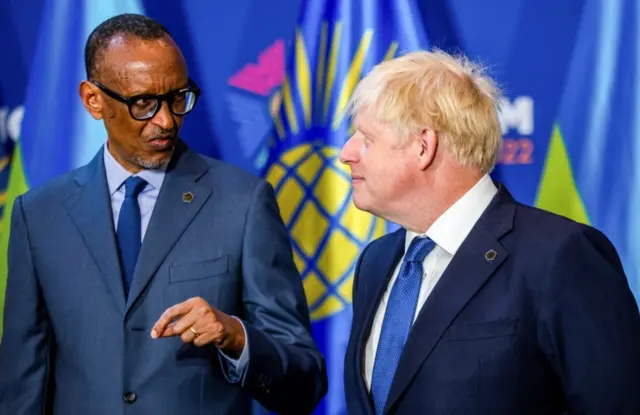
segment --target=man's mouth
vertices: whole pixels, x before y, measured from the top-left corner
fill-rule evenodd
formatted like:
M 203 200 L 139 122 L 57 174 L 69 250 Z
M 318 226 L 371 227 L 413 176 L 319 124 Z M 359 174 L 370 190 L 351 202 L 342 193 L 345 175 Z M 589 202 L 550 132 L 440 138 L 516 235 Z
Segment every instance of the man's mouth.
M 148 141 L 148 144 L 153 148 L 157 150 L 165 150 L 171 147 L 173 144 L 175 140 L 173 137 L 169 136 L 164 136 L 160 137 L 155 137 Z

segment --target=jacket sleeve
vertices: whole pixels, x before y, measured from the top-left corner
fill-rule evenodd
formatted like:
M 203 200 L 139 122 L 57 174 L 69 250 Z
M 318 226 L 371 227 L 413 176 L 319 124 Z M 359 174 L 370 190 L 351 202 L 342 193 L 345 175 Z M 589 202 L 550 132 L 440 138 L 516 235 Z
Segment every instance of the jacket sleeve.
M 539 338 L 542 348 L 561 380 L 569 413 L 592 414 L 640 414 L 640 316 L 637 305 L 614 247 L 603 234 L 592 228 L 584 227 L 568 236 L 545 277 L 539 324 Z
M 26 414 L 43 413 L 47 398 L 47 380 L 51 371 L 50 356 L 52 339 L 48 316 L 34 267 L 28 229 L 21 197 L 15 200 L 11 218 L 11 228 L 8 253 L 8 268 L 3 330 L 0 346 L 0 413 L 17 415 Z
M 293 261 L 290 239 L 281 217 L 271 185 L 262 181 L 255 189 L 247 219 L 243 243 L 243 299 L 245 306 L 245 319 L 244 323 L 249 345 L 249 360 L 242 384 L 260 404 L 269 410 L 283 414 L 310 414 L 327 391 L 327 380 L 325 360 L 318 350 L 311 334 L 309 312 L 300 276 Z

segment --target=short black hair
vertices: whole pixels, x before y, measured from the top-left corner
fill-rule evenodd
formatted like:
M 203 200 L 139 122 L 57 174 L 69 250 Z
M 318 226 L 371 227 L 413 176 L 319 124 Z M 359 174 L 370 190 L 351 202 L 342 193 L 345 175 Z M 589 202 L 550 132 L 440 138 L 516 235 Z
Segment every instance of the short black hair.
M 87 79 L 91 80 L 98 73 L 98 59 L 100 54 L 107 48 L 109 43 L 115 36 L 120 35 L 130 36 L 144 40 L 154 40 L 162 38 L 166 35 L 171 36 L 168 30 L 161 24 L 155 20 L 144 15 L 127 13 L 118 15 L 108 19 L 95 28 L 89 36 L 85 45 L 85 50 L 84 54 Z

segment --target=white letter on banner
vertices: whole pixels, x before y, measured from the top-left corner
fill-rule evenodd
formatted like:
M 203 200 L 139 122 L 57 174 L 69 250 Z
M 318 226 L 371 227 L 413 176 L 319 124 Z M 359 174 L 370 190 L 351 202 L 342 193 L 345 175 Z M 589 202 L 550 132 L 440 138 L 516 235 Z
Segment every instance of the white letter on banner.
M 520 135 L 532 135 L 534 128 L 534 104 L 533 99 L 529 96 L 519 96 L 512 103 L 507 99 L 502 99 L 502 109 L 500 114 L 500 118 L 502 133 L 505 134 L 512 128 L 516 129 Z
M 8 118 L 7 123 L 7 132 L 9 137 L 15 142 L 19 140 L 21 132 L 21 125 L 24 115 L 25 109 L 23 105 L 22 105 L 15 108 L 11 113 Z

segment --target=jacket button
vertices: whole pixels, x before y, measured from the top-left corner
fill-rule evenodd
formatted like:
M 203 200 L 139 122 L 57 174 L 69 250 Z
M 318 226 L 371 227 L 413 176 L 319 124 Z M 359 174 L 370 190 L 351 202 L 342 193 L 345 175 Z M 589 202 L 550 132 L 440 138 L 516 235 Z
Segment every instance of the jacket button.
M 124 394 L 124 401 L 128 403 L 133 403 L 135 402 L 137 398 L 136 394 L 132 392 L 129 392 Z

